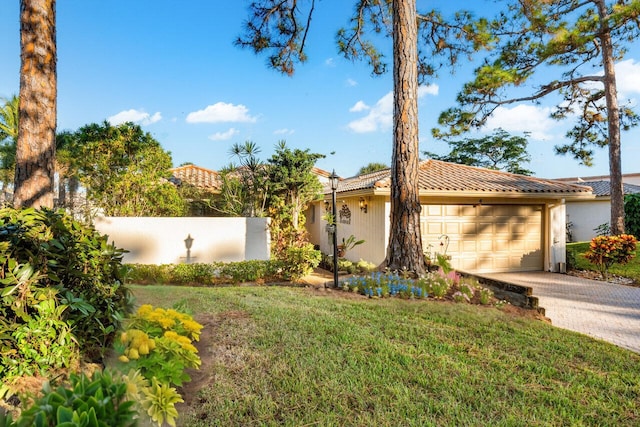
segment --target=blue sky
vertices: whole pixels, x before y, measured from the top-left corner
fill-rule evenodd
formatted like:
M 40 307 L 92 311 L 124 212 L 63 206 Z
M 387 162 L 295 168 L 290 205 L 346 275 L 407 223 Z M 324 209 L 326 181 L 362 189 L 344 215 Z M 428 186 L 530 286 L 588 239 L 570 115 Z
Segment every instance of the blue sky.
M 308 44 L 308 63 L 298 67 L 293 77 L 284 76 L 266 67 L 266 58 L 232 45 L 247 15 L 245 1 L 191 0 L 179 2 L 167 0 L 57 0 L 58 81 L 58 130 L 74 130 L 84 125 L 108 120 L 114 123 L 127 120 L 137 122 L 171 152 L 175 166 L 187 162 L 217 170 L 230 162 L 229 149 L 235 143 L 253 141 L 262 149 L 261 158 L 269 158 L 277 141 L 285 140 L 291 148 L 309 149 L 327 156 L 316 163 L 320 167 L 346 177 L 355 174 L 360 167 L 371 162 L 390 164 L 392 141 L 392 76 L 372 77 L 367 64 L 348 61 L 338 55 L 334 40 L 336 30 L 348 22 L 353 2 L 342 0 L 322 0 L 318 2 Z M 571 157 L 553 155 L 553 146 L 565 142 L 564 135 L 569 123 L 557 123 L 548 118 L 551 105 L 521 104 L 501 109 L 488 125 L 488 131 L 499 126 L 517 136 L 530 131 L 529 149 L 533 161 L 527 166 L 538 176 L 548 178 L 609 174 L 607 149 L 597 150 L 594 167 L 579 166 Z M 446 143 L 432 140 L 431 131 L 441 110 L 453 105 L 457 91 L 470 76 L 471 66 L 462 66 L 453 76 L 444 71 L 432 85 L 420 88 L 419 104 L 421 149 L 443 154 L 448 151 Z M 19 86 L 19 0 L 1 0 L 0 5 L 0 98 L 17 94 Z M 620 97 L 634 100 L 640 98 L 640 50 L 636 48 L 617 66 Z M 624 173 L 640 172 L 636 160 L 640 155 L 640 130 L 623 133 L 622 164 Z M 468 2 L 457 2 L 463 8 Z

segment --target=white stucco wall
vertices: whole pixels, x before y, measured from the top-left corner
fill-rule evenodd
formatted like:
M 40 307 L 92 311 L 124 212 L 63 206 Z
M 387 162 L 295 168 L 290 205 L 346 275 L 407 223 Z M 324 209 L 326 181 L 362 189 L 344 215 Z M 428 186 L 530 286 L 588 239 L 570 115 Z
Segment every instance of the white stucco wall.
M 94 221 L 95 227 L 101 233 L 109 236 L 109 242 L 129 251 L 124 257 L 124 263 L 159 264 L 174 264 L 187 262 L 187 251 L 184 240 L 189 236 L 193 239 L 189 261 L 193 263 L 207 263 L 215 261 L 230 262 L 248 260 L 268 260 L 270 256 L 269 218 L 177 217 L 173 218 L 151 217 L 97 217 Z
M 594 229 L 603 224 L 610 222 L 610 211 L 611 207 L 609 198 L 579 202 L 567 202 L 566 206 L 567 222 L 572 222 L 572 241 L 576 242 L 589 241 L 597 235 Z

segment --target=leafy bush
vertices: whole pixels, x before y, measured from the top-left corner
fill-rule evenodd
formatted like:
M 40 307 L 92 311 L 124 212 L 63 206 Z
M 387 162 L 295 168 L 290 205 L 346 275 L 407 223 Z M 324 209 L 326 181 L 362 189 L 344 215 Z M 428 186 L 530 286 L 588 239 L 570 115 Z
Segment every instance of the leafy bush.
M 54 390 L 46 382 L 43 391 L 44 395 L 38 399 L 14 421 L 0 411 L 0 425 L 12 427 L 46 426 L 127 427 L 136 425 L 136 413 L 133 408 L 134 403 L 126 400 L 127 385 L 117 376 L 108 371 L 96 371 L 91 378 L 84 375 L 70 375 L 70 387 L 61 386 Z
M 297 280 L 310 273 L 319 265 L 321 259 L 321 255 L 320 251 L 316 250 L 311 243 L 306 243 L 299 247 L 295 246 L 290 246 L 285 249 L 283 258 L 279 259 L 282 263 L 283 278 L 286 280 Z
M 358 271 L 365 273 L 371 272 L 371 271 L 375 270 L 376 266 L 376 265 L 370 262 L 361 259 L 357 262 L 356 266 Z
M 174 265 L 168 264 L 157 265 L 155 264 L 128 264 L 129 270 L 127 274 L 127 282 L 139 284 L 178 284 L 174 281 L 173 272 Z
M 198 263 L 194 263 L 192 264 L 174 264 L 171 273 L 171 278 L 173 283 L 188 284 L 200 284 L 205 285 L 211 283 L 215 272 L 215 268 L 212 264 Z
M 640 194 L 629 194 L 624 197 L 625 228 L 627 233 L 636 236 L 640 236 Z
M 274 260 L 266 261 L 258 260 L 243 261 L 220 264 L 218 268 L 218 280 L 231 279 L 233 283 L 252 282 L 262 283 L 282 280 L 282 263 Z
M 41 372 L 56 368 L 59 364 L 49 364 L 52 350 L 62 356 L 67 345 L 70 358 L 75 342 L 85 357 L 92 361 L 99 361 L 112 342 L 130 303 L 129 294 L 123 283 L 126 269 L 121 262 L 124 251 L 107 243 L 107 237 L 99 234 L 93 227 L 80 224 L 62 211 L 2 208 L 0 212 L 0 299 L 0 347 L 4 355 L 14 354 L 19 362 L 31 365 L 19 367 L 12 365 L 13 373 Z M 58 341 L 36 329 L 44 324 L 62 334 Z M 73 333 L 71 337 L 60 321 L 66 323 Z M 0 378 L 6 381 L 7 371 L 0 371 Z M 58 361 L 66 366 L 72 359 Z M 28 350 L 29 356 L 22 353 Z
M 605 280 L 607 279 L 608 271 L 613 264 L 626 264 L 635 256 L 635 252 L 637 241 L 633 235 L 622 234 L 617 236 L 598 236 L 592 239 L 588 250 L 584 255 L 587 260 L 594 264 Z
M 129 264 L 130 272 L 127 279 L 131 283 L 146 284 L 150 283 L 157 284 L 192 285 L 212 285 L 249 282 L 265 283 L 282 280 L 283 263 L 276 260 L 250 260 L 245 261 L 225 263 L 219 262 L 209 263 L 148 265 L 144 264 Z
M 56 304 L 55 298 L 49 297 L 34 305 L 37 313 L 33 315 L 24 323 L 14 323 L 9 330 L 12 338 L 12 344 L 2 348 L 0 373 L 9 388 L 18 377 L 31 376 L 45 376 L 52 373 L 67 369 L 75 370 L 79 366 L 80 358 L 79 348 L 68 324 L 62 320 L 66 306 Z M 51 296 L 55 293 L 52 289 Z

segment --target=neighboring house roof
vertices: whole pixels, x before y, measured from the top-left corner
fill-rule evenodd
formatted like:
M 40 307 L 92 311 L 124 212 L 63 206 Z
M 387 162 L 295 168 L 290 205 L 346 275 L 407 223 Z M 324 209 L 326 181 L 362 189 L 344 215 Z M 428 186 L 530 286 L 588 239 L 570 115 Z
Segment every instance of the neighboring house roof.
M 592 188 L 593 192 L 596 197 L 610 197 L 610 181 L 601 180 L 599 181 L 580 181 L 575 183 L 584 186 L 588 186 Z M 636 194 L 640 193 L 640 186 L 636 185 L 623 183 L 623 192 L 625 195 L 630 194 Z
M 537 195 L 548 195 L 566 197 L 593 197 L 591 188 L 579 185 L 499 171 L 430 159 L 420 162 L 418 182 L 421 195 L 467 194 L 520 195 L 524 194 Z M 390 168 L 342 180 L 338 187 L 338 192 L 361 192 L 365 190 L 376 192 L 389 191 L 391 184 L 391 177 Z
M 597 176 L 575 177 L 571 177 L 555 178 L 554 180 L 565 182 L 577 183 L 589 182 L 602 181 L 606 181 L 610 180 L 610 175 L 595 175 Z M 629 173 L 621 175 L 623 181 L 629 180 L 632 181 L 640 179 L 640 173 Z
M 192 185 L 198 188 L 216 191 L 220 191 L 221 187 L 221 181 L 219 173 L 213 170 L 208 169 L 190 164 L 170 169 L 172 176 L 171 181 L 178 185 L 185 183 Z

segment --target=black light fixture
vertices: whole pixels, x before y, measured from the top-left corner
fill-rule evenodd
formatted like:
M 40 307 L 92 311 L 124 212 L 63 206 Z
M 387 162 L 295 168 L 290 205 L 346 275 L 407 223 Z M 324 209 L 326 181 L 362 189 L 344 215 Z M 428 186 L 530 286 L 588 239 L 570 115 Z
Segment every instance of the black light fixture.
M 359 207 L 362 212 L 366 214 L 368 210 L 368 205 L 366 200 L 364 197 L 360 197 L 359 202 Z
M 334 287 L 338 288 L 338 261 L 337 238 L 337 220 L 336 197 L 336 191 L 338 187 L 339 179 L 334 169 L 329 177 L 332 193 L 332 211 L 334 224 L 333 231 L 333 263 L 334 283 Z

